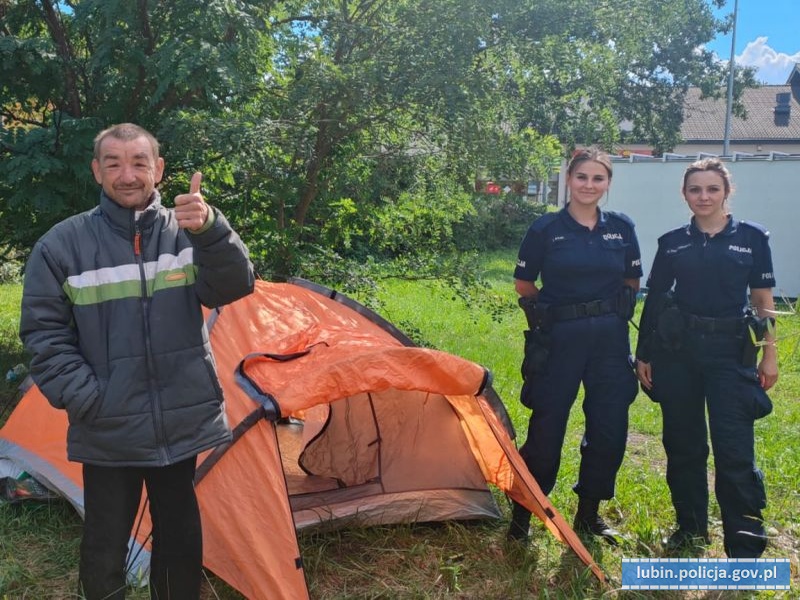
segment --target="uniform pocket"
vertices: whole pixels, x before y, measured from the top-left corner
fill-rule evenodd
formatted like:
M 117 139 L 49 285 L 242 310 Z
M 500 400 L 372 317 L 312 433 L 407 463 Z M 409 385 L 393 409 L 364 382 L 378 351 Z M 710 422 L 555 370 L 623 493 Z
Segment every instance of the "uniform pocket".
M 615 251 L 624 251 L 631 245 L 623 239 L 622 234 L 613 232 L 603 234 L 601 244 L 604 249 Z

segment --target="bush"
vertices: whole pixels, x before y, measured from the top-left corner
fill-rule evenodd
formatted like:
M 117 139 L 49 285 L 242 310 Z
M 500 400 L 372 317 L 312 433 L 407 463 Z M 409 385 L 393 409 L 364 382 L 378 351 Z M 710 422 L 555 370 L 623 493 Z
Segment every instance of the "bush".
M 402 192 L 397 199 L 387 199 L 370 214 L 371 222 L 369 228 L 368 244 L 382 256 L 392 258 L 412 254 L 438 252 L 450 248 L 455 237 L 454 230 L 463 219 L 468 217 L 473 211 L 469 195 L 453 186 L 443 185 L 429 190 L 418 192 Z
M 459 250 L 474 250 L 485 251 L 518 246 L 530 224 L 539 216 L 547 211 L 547 205 L 532 202 L 521 196 L 513 194 L 506 194 L 495 196 L 476 194 L 473 199 L 474 210 L 453 228 L 455 244 Z
M 22 275 L 23 263 L 16 260 L 4 260 L 0 265 L 0 284 L 9 283 L 17 283 L 21 281 Z

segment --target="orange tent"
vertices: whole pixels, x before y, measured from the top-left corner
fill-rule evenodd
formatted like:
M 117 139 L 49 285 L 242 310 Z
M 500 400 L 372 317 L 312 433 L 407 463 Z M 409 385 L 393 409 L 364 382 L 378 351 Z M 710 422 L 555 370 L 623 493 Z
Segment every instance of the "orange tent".
M 296 535 L 298 528 L 498 517 L 499 512 L 487 483 L 528 507 L 556 537 L 570 546 L 599 579 L 606 580 L 603 572 L 530 475 L 516 449 L 505 409 L 489 384 L 489 373 L 481 366 L 448 353 L 417 347 L 387 321 L 346 297 L 321 286 L 298 280 L 286 284 L 258 282 L 254 294 L 207 315 L 210 337 L 226 399 L 227 416 L 235 434 L 232 442 L 201 455 L 198 462 L 197 488 L 203 521 L 204 565 L 250 599 L 294 599 L 309 598 Z M 50 488 L 65 496 L 83 514 L 80 465 L 66 461 L 66 414 L 51 408 L 35 387 L 27 392 L 0 432 L 0 457 L 9 458 Z M 143 523 L 131 538 L 130 579 L 143 576 L 148 566 L 148 514 L 143 510 Z

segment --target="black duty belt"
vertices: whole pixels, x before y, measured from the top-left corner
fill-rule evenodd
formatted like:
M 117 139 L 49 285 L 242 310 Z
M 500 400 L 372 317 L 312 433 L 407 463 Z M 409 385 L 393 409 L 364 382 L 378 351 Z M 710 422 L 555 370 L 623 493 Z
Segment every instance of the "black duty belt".
M 687 329 L 705 333 L 738 334 L 743 330 L 743 318 L 719 318 L 703 317 L 684 313 L 684 319 Z
M 605 300 L 596 300 L 590 302 L 559 306 L 552 306 L 549 308 L 550 316 L 554 321 L 558 321 L 589 317 L 595 317 L 617 312 L 616 300 L 607 299 Z

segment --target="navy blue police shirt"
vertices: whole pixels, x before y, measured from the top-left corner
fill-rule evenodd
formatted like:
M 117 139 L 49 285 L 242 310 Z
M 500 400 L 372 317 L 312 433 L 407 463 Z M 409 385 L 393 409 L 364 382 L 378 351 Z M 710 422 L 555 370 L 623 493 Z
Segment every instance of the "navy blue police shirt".
M 759 224 L 734 220 L 731 216 L 724 230 L 711 237 L 698 229 L 693 219 L 689 224 L 668 232 L 659 238 L 657 253 L 647 282 L 648 294 L 664 293 L 674 287 L 674 297 L 678 307 L 684 312 L 699 316 L 719 318 L 735 318 L 743 316 L 748 303 L 747 290 L 751 289 L 775 287 L 771 253 L 768 243 L 769 233 Z
M 552 305 L 566 305 L 615 298 L 622 286 L 624 279 L 639 279 L 642 275 L 640 252 L 632 220 L 620 213 L 599 210 L 597 225 L 592 229 L 577 223 L 565 208 L 558 212 L 545 214 L 534 221 L 522 241 L 514 274 L 515 279 L 533 282 L 541 275 L 541 287 L 538 297 L 539 302 Z

